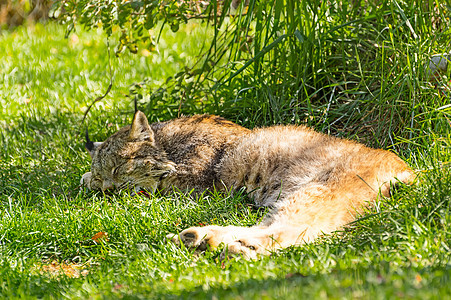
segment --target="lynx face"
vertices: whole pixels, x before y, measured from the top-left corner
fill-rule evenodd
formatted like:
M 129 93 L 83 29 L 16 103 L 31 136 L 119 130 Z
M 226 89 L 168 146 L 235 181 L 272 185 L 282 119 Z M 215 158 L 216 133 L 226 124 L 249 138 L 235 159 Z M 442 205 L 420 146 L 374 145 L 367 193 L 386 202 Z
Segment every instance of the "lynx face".
M 82 180 L 83 184 L 90 189 L 100 190 L 104 191 L 110 189 L 128 189 L 137 191 L 143 189 L 152 192 L 157 188 L 161 179 L 167 176 L 175 170 L 175 164 L 168 160 L 164 152 L 159 149 L 154 140 L 154 134 L 148 123 L 147 119 L 142 112 L 137 112 L 134 118 L 132 126 L 125 127 L 120 130 L 102 143 L 93 143 L 88 140 L 86 146 L 92 158 L 91 172 L 84 174 Z

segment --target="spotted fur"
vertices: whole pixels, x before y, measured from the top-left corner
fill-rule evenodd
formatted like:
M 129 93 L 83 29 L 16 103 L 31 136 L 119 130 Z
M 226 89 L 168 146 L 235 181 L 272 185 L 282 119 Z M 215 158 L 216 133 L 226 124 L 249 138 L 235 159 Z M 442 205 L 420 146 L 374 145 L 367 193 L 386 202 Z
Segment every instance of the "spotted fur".
M 198 115 L 150 125 L 143 113 L 138 111 L 135 115 L 132 125 L 121 129 L 102 143 L 93 143 L 88 140 L 87 147 L 92 157 L 91 171 L 83 175 L 82 182 L 90 189 L 139 189 L 168 191 L 173 187 L 180 189 L 230 189 L 245 188 L 257 205 L 270 207 L 270 211 L 260 224 L 251 227 L 219 226 L 191 227 L 169 238 L 176 244 L 182 243 L 189 247 L 201 249 L 226 245 L 227 254 L 240 254 L 248 258 L 255 258 L 259 255 L 266 255 L 275 250 L 311 241 L 322 234 L 332 232 L 354 220 L 356 216 L 380 194 L 385 196 L 389 194 L 390 184 L 399 180 L 408 184 L 413 179 L 413 172 L 400 158 L 391 152 L 369 148 L 358 143 L 321 134 L 303 126 L 276 126 L 249 130 L 217 116 Z

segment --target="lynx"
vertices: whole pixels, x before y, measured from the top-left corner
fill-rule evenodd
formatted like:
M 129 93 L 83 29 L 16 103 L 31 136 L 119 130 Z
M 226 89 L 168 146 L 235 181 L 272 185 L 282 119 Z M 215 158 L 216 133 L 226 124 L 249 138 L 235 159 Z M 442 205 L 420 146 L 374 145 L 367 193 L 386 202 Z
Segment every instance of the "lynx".
M 241 255 L 246 258 L 253 259 L 261 255 L 267 255 L 278 249 L 313 241 L 318 236 L 333 232 L 352 221 L 369 205 L 377 199 L 378 195 L 388 196 L 391 184 L 398 182 L 411 183 L 414 174 L 406 163 L 393 153 L 383 150 L 372 149 L 355 142 L 326 135 L 303 126 L 275 126 L 250 130 L 217 116 L 211 115 L 197 115 L 149 125 L 145 114 L 137 110 L 131 126 L 124 127 L 103 142 L 91 142 L 87 133 L 86 147 L 92 158 L 91 171 L 83 175 L 82 182 L 87 188 L 95 190 L 123 189 L 169 192 L 174 187 L 181 189 L 211 189 L 228 190 L 245 189 L 258 206 L 267 206 L 269 211 L 260 223 L 252 227 L 224 226 L 192 227 L 167 237 L 174 243 L 201 250 L 225 246 L 222 255 Z

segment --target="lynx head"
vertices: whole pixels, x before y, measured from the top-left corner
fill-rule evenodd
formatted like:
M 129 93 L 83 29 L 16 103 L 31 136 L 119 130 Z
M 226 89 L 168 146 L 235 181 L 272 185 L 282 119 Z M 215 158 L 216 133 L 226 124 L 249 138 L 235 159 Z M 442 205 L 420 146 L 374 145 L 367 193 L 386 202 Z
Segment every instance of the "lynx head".
M 134 116 L 133 121 L 131 126 L 126 126 L 111 136 L 104 142 L 93 142 L 89 140 L 88 132 L 86 135 L 86 147 L 92 158 L 91 172 L 84 174 L 82 178 L 82 183 L 90 189 L 102 190 L 103 191 L 110 189 L 132 189 L 136 191 L 141 189 L 145 189 L 150 192 L 155 191 L 161 179 L 165 177 L 175 170 L 175 164 L 166 158 L 166 154 L 156 143 L 154 133 L 150 126 L 146 117 L 141 111 L 137 111 Z

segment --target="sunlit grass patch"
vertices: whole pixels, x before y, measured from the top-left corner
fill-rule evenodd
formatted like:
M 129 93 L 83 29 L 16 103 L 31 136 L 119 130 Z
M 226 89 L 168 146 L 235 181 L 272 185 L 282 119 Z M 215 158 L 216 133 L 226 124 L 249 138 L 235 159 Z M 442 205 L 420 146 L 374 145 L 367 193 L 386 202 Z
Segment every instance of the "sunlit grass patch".
M 107 298 L 125 297 L 148 298 L 300 298 L 388 298 L 405 297 L 420 298 L 445 297 L 450 293 L 451 266 L 450 261 L 450 167 L 451 156 L 449 99 L 435 83 L 425 81 L 408 63 L 417 52 L 422 60 L 445 46 L 429 49 L 431 36 L 424 33 L 424 42 L 407 39 L 404 27 L 382 33 L 395 36 L 391 44 L 372 50 L 373 60 L 362 57 L 357 65 L 364 72 L 353 74 L 360 80 L 346 90 L 344 83 L 324 87 L 304 102 L 279 93 L 293 82 L 272 77 L 259 82 L 251 69 L 220 91 L 221 100 L 218 107 L 207 106 L 199 108 L 198 103 L 183 102 L 181 112 L 217 112 L 250 127 L 282 123 L 305 123 L 325 132 L 349 137 L 394 150 L 423 175 L 416 186 L 401 186 L 391 198 L 382 199 L 357 222 L 342 232 L 325 237 L 312 244 L 287 249 L 256 261 L 233 260 L 220 261 L 218 250 L 198 255 L 191 250 L 174 247 L 165 240 L 166 234 L 178 232 L 188 227 L 211 224 L 248 226 L 257 223 L 267 211 L 255 209 L 243 193 L 175 191 L 167 196 L 133 197 L 127 192 L 109 195 L 80 190 L 80 175 L 89 170 L 90 158 L 84 149 L 82 132 L 88 125 L 93 140 L 102 140 L 131 121 L 133 107 L 129 92 L 131 85 L 148 77 L 152 90 L 197 60 L 199 41 L 210 37 L 203 25 L 190 24 L 177 33 L 165 30 L 155 51 L 141 51 L 136 56 L 125 53 L 118 58 L 112 55 L 113 87 L 109 95 L 93 107 L 85 122 L 81 124 L 83 113 L 93 100 L 105 92 L 110 82 L 106 38 L 100 30 L 86 32 L 79 29 L 65 40 L 63 28 L 54 24 L 37 25 L 0 34 L 0 212 L 0 295 L 4 297 Z M 154 121 L 178 115 L 179 102 L 175 101 L 167 108 L 163 95 L 148 102 L 146 97 L 139 102 Z M 384 85 L 380 95 L 371 94 L 375 85 Z M 440 34 L 435 41 L 440 44 L 446 36 Z M 58 274 L 66 268 L 70 270 L 69 275 Z M 316 71 L 326 77 L 327 69 Z M 328 39 L 323 45 L 334 45 Z M 415 68 L 423 64 L 417 59 Z

